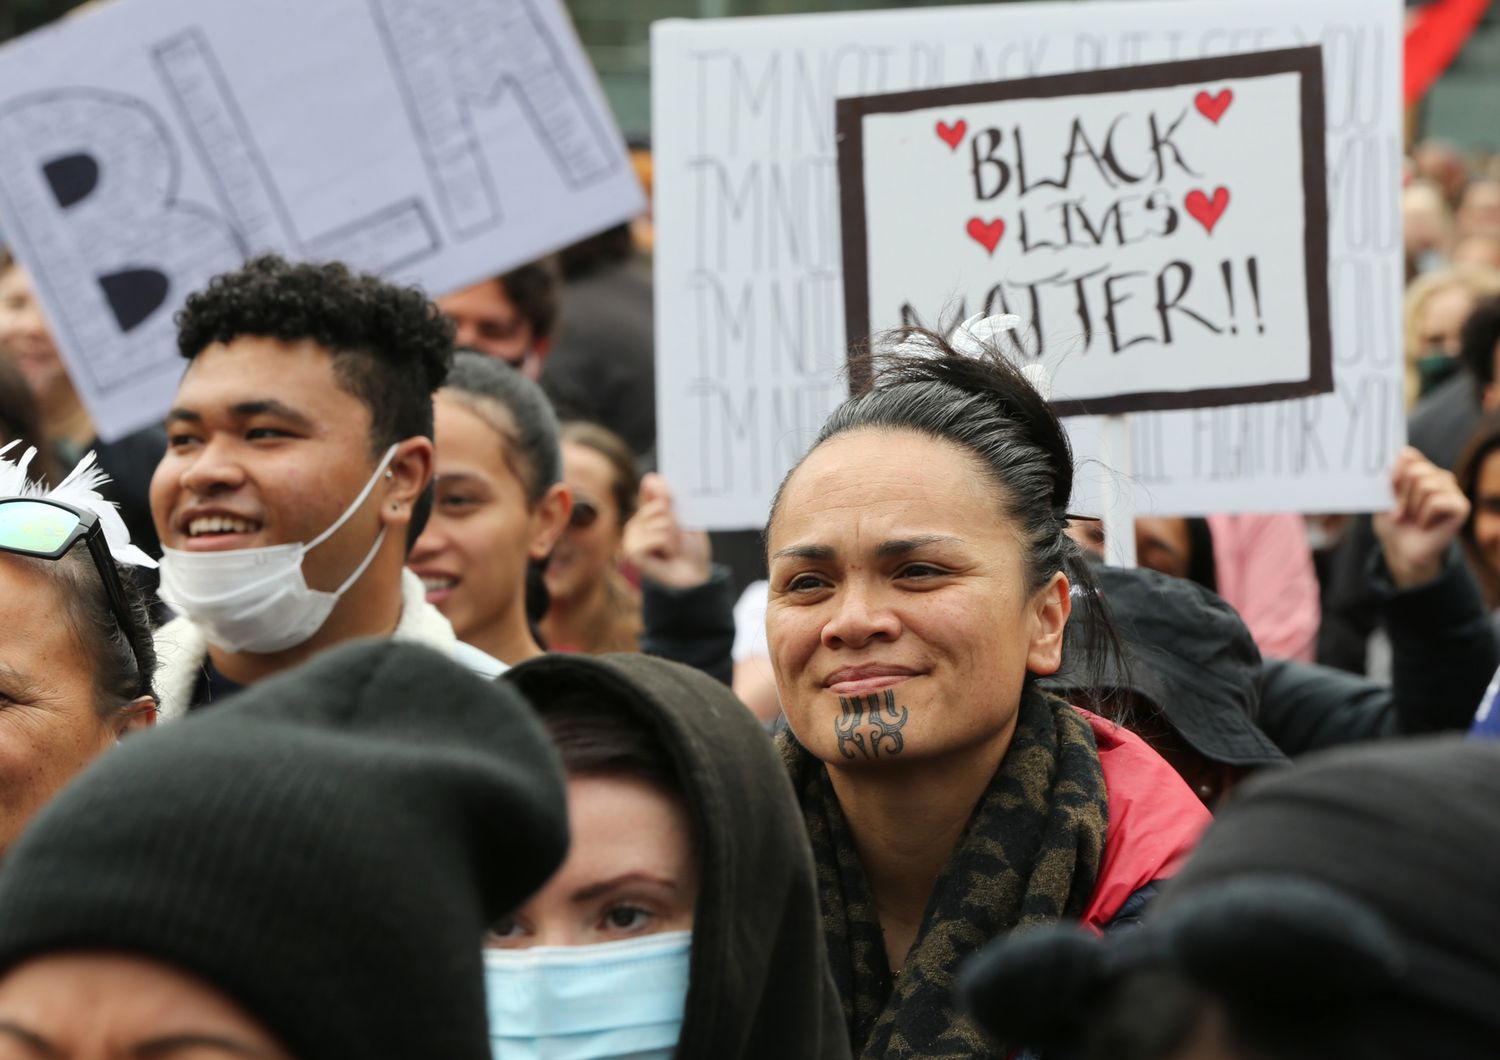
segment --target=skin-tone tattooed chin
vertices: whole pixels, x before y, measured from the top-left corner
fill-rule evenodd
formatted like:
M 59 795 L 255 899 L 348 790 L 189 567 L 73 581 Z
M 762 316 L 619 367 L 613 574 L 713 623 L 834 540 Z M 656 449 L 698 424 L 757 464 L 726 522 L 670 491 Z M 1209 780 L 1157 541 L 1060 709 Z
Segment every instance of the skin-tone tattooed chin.
M 888 689 L 881 692 L 859 697 L 839 697 L 841 712 L 835 723 L 838 751 L 847 760 L 868 759 L 899 755 L 904 747 L 903 729 L 909 718 L 909 711 L 904 705 L 898 706 L 892 690 Z

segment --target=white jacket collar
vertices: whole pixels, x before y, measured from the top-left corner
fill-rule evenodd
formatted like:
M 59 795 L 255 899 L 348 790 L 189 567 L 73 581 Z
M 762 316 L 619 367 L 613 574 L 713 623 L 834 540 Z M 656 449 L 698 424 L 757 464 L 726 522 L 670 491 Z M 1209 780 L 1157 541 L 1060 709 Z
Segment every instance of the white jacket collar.
M 156 632 L 154 639 L 158 660 L 155 683 L 159 696 L 158 721 L 170 721 L 187 713 L 209 649 L 205 634 L 184 615 L 179 615 Z M 491 679 L 508 669 L 504 664 L 473 647 L 458 640 L 448 620 L 427 601 L 421 580 L 408 569 L 402 569 L 402 613 L 393 636 L 433 647 L 483 677 Z

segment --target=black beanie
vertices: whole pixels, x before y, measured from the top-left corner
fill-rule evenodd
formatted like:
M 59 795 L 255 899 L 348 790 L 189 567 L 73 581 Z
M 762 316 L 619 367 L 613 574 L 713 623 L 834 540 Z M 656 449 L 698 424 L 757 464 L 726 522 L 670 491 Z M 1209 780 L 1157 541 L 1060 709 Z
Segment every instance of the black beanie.
M 1136 929 L 1099 941 L 1058 925 L 994 942 L 964 970 L 959 992 L 981 1026 L 1034 1047 L 1071 1049 L 1091 1034 L 1105 1034 L 1088 1055 L 1123 1055 L 1102 1028 L 1120 1025 L 1109 1013 L 1136 1010 L 1130 1024 L 1156 1032 L 1172 1022 L 1160 1000 L 1172 981 L 1182 981 L 1222 1004 L 1236 1033 L 1256 1056 L 1437 1056 L 1454 1060 L 1500 1056 L 1500 906 L 1500 746 L 1433 736 L 1318 754 L 1244 784 Z M 1142 974 L 1164 969 L 1176 979 L 1148 979 Z M 1146 1055 L 1176 1055 L 1166 1047 Z
M 170 964 L 215 987 L 255 1016 L 297 1059 L 490 1060 L 481 949 L 484 930 L 540 886 L 565 856 L 567 837 L 564 779 L 557 757 L 530 707 L 511 687 L 486 681 L 426 647 L 374 640 L 330 651 L 300 669 L 265 681 L 228 701 L 135 738 L 105 754 L 37 816 L 0 867 L 0 974 L 31 956 L 78 949 L 123 952 Z

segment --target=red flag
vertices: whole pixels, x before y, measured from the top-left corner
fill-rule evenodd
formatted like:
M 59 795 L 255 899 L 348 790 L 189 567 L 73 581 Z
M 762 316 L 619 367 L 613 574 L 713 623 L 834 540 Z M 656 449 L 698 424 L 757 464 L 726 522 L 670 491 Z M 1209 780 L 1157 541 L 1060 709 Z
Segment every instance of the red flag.
M 1404 49 L 1404 103 L 1409 106 L 1421 98 L 1454 60 L 1490 5 L 1490 0 L 1434 0 L 1414 14 L 1407 30 Z

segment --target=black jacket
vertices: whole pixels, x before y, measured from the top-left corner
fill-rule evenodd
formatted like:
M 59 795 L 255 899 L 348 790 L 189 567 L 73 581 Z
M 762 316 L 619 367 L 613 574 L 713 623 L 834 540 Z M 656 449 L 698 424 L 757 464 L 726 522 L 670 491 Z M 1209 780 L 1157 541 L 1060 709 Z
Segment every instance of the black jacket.
M 676 661 L 703 671 L 726 685 L 731 684 L 733 672 L 732 650 L 735 631 L 733 612 L 735 598 L 729 570 L 715 563 L 708 581 L 700 586 L 684 589 L 666 587 L 645 578 L 642 583 L 643 628 L 641 638 L 641 650 L 646 653 Z
M 1370 561 L 1366 582 L 1382 613 L 1393 653 L 1393 682 L 1385 684 L 1327 667 L 1273 660 L 1263 662 L 1259 725 L 1288 756 L 1365 740 L 1468 728 L 1489 681 L 1500 666 L 1500 650 L 1480 593 L 1457 548 L 1451 549 L 1440 577 L 1427 584 L 1404 590 L 1394 588 L 1378 550 Z

